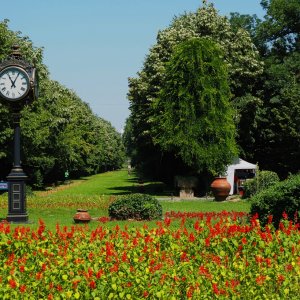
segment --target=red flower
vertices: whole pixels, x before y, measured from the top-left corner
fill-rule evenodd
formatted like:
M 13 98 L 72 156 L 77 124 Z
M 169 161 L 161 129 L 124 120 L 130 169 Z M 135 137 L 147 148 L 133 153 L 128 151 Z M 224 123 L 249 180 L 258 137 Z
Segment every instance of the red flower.
M 63 289 L 61 285 L 59 283 L 56 287 L 57 291 L 62 291 Z
M 221 294 L 220 293 L 220 292 L 216 283 L 214 283 L 212 284 L 213 292 L 217 295 Z
M 187 291 L 187 298 L 192 298 L 194 290 L 193 287 L 190 287 Z
M 101 278 L 101 277 L 104 273 L 104 272 L 101 268 L 96 274 L 96 278 L 99 278 L 97 279 Z
M 181 261 L 189 261 L 189 259 L 186 252 L 183 252 L 180 258 Z
M 171 222 L 171 219 L 168 217 L 167 217 L 164 219 L 164 223 L 166 227 L 169 227 Z
M 195 237 L 193 233 L 190 233 L 189 238 L 189 239 L 190 242 L 194 242 L 195 241 Z
M 268 218 L 268 224 L 271 224 L 273 219 L 273 215 L 269 215 Z
M 114 266 L 110 268 L 110 272 L 118 272 L 119 268 L 117 264 L 114 265 Z
M 278 278 L 278 282 L 281 284 L 285 279 L 285 277 L 281 274 L 279 274 L 277 280 Z
M 89 286 L 91 289 L 95 289 L 96 287 L 96 283 L 93 279 L 89 284 Z
M 78 285 L 80 282 L 80 280 L 74 280 L 72 283 L 74 289 L 76 289 Z
M 205 240 L 205 246 L 209 247 L 210 245 L 210 240 L 211 239 L 207 238 Z
M 42 271 L 45 271 L 47 266 L 46 265 L 44 262 L 42 266 Z
M 40 235 L 41 236 L 45 230 L 45 226 L 46 228 L 44 221 L 40 219 L 39 222 L 38 235 Z
M 262 275 L 259 275 L 256 279 L 256 281 L 258 285 L 262 285 L 266 279 L 266 276 Z
M 26 286 L 25 285 L 21 285 L 19 288 L 20 292 L 23 293 L 26 291 Z
M 14 279 L 10 279 L 9 282 L 10 287 L 14 289 L 15 288 L 17 287 L 17 284 L 15 280 Z
M 106 242 L 106 255 L 108 256 L 112 256 L 113 254 L 113 244 L 108 242 Z
M 222 264 L 221 263 L 221 258 L 218 256 L 213 255 L 212 257 L 212 261 L 216 263 L 218 265 Z
M 230 281 L 231 285 L 232 290 L 233 289 L 241 283 L 237 280 L 231 279 L 231 283 Z
M 148 291 L 144 291 L 143 293 L 143 297 L 146 298 L 148 297 L 149 293 Z
M 90 252 L 88 256 L 89 260 L 93 260 L 94 255 L 93 252 Z
M 138 240 L 139 239 L 135 238 L 133 240 L 133 245 L 136 246 L 138 245 Z
M 22 264 L 19 268 L 20 273 L 21 272 L 24 272 L 25 270 L 25 268 Z
M 197 231 L 199 231 L 200 230 L 199 221 L 197 220 L 194 225 L 194 229 Z
M 261 256 L 257 255 L 256 255 L 255 259 L 258 264 L 262 263 L 263 262 L 263 258 Z
M 288 266 L 287 264 L 285 268 L 287 272 L 292 271 L 293 270 L 293 266 L 290 264 L 288 264 Z
M 98 220 L 100 222 L 105 223 L 109 221 L 110 220 L 109 217 L 102 216 L 104 217 L 99 217 Z
M 265 261 L 266 262 L 268 267 L 270 267 L 272 262 L 273 261 L 269 258 L 266 258 Z

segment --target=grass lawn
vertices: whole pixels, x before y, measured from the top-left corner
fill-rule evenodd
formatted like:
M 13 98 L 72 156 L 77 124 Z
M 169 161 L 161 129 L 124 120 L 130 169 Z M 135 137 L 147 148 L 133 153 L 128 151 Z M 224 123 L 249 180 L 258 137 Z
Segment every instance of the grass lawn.
M 159 182 L 147 182 L 139 183 L 137 178 L 133 175 L 128 175 L 127 170 L 120 170 L 118 171 L 108 172 L 76 180 L 69 184 L 63 185 L 52 190 L 36 192 L 31 196 L 27 196 L 27 206 L 30 223 L 28 226 L 37 227 L 39 219 L 43 219 L 49 229 L 54 229 L 57 223 L 63 226 L 69 226 L 74 224 L 73 217 L 78 208 L 87 209 L 92 217 L 96 217 L 107 216 L 107 210 L 110 203 L 114 200 L 115 196 L 130 193 L 136 193 L 141 192 L 150 194 L 156 196 L 160 199 L 165 199 L 160 201 L 163 208 L 163 212 L 171 211 L 202 212 L 227 210 L 228 211 L 249 211 L 250 205 L 248 202 L 244 201 L 233 202 L 229 201 L 223 202 L 215 202 L 211 200 L 167 200 L 166 196 L 170 196 L 174 191 L 169 190 L 165 185 Z M 5 218 L 7 214 L 7 194 L 0 195 L 0 214 L 1 218 Z M 118 224 L 128 224 L 131 226 L 141 226 L 141 222 L 118 222 Z M 99 222 L 93 221 L 88 225 L 92 228 L 98 227 Z M 117 222 L 108 222 L 106 226 L 115 226 Z M 148 225 L 156 223 L 154 221 Z

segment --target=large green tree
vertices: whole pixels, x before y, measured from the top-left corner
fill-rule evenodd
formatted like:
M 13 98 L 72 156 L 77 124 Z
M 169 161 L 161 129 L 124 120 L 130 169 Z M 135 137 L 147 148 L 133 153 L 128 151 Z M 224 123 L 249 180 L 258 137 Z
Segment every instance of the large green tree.
M 267 14 L 262 21 L 256 22 L 254 27 L 250 17 L 240 16 L 236 14 L 232 15 L 231 23 L 238 24 L 250 31 L 261 52 L 264 63 L 264 71 L 256 83 L 253 94 L 238 98 L 236 102 L 240 117 L 239 128 L 239 144 L 243 150 L 245 157 L 257 162 L 262 168 L 275 171 L 282 177 L 286 177 L 290 172 L 295 173 L 300 170 L 300 121 L 299 117 L 300 105 L 300 79 L 299 75 L 300 57 L 299 37 L 300 29 L 300 1 L 272 0 L 262 2 Z
M 142 69 L 138 73 L 136 78 L 129 78 L 129 89 L 128 98 L 130 102 L 130 107 L 131 113 L 130 117 L 132 138 L 128 139 L 131 143 L 131 147 L 133 155 L 132 159 L 137 168 L 150 175 L 161 177 L 165 175 L 161 173 L 168 170 L 171 165 L 174 173 L 184 171 L 188 172 L 186 164 L 178 157 L 174 153 L 166 152 L 158 145 L 154 145 L 151 133 L 153 123 L 149 122 L 156 112 L 153 108 L 152 103 L 158 96 L 164 82 L 166 64 L 170 59 L 176 45 L 191 38 L 204 37 L 209 37 L 217 43 L 224 54 L 224 60 L 228 66 L 228 70 L 230 86 L 233 101 L 237 98 L 251 92 L 257 77 L 262 71 L 262 63 L 259 61 L 258 52 L 255 47 L 248 32 L 244 29 L 237 29 L 233 28 L 227 18 L 220 16 L 215 8 L 211 5 L 206 4 L 194 13 L 187 13 L 175 18 L 169 27 L 160 31 L 157 36 L 157 42 L 150 50 L 146 58 Z M 169 177 L 175 174 L 168 174 Z
M 152 134 L 154 143 L 159 145 L 165 151 L 171 151 L 181 158 L 184 163 L 200 172 L 207 171 L 215 175 L 222 172 L 237 154 L 235 139 L 234 113 L 230 103 L 231 94 L 228 82 L 227 67 L 223 59 L 223 55 L 219 46 L 207 38 L 193 38 L 181 43 L 175 47 L 166 68 L 163 86 L 157 98 L 153 103 L 155 114 L 151 119 L 152 125 Z
M 55 81 L 50 80 L 47 68 L 43 63 L 43 51 L 39 48 L 35 48 L 29 38 L 21 36 L 21 33 L 9 30 L 7 21 L 2 21 L 0 25 L 0 60 L 5 59 L 10 52 L 13 44 L 19 44 L 23 55 L 25 59 L 35 64 L 38 70 L 40 87 L 39 99 L 31 105 L 24 108 L 21 119 L 23 152 L 22 164 L 30 179 L 29 183 L 37 187 L 42 187 L 46 183 L 52 183 L 64 179 L 64 173 L 68 170 L 72 178 L 121 167 L 124 160 L 124 149 L 122 143 L 121 136 L 110 123 L 93 114 L 89 106 L 85 103 L 72 91 Z M 0 104 L 0 130 L 1 134 L 0 139 L 0 179 L 4 179 L 8 174 L 12 161 L 11 154 L 12 128 L 10 112 L 6 106 Z
M 283 57 L 292 51 L 300 51 L 300 42 L 299 38 L 300 28 L 300 4 L 299 0 L 262 0 L 261 3 L 266 12 L 264 20 L 258 27 L 257 33 L 260 37 L 264 39 L 265 43 L 269 45 L 269 49 L 273 55 L 275 55 L 278 57 Z

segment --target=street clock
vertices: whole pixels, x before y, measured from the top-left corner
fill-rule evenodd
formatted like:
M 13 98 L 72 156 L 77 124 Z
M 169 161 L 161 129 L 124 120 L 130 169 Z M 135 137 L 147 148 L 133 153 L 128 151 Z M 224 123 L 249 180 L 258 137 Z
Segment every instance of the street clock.
M 3 103 L 3 100 L 8 103 L 16 103 L 20 104 L 23 100 L 26 103 L 35 99 L 38 97 L 38 86 L 36 68 L 32 65 L 25 61 L 23 59 L 19 51 L 19 46 L 14 46 L 11 54 L 9 58 L 5 60 L 0 63 L 0 97 Z

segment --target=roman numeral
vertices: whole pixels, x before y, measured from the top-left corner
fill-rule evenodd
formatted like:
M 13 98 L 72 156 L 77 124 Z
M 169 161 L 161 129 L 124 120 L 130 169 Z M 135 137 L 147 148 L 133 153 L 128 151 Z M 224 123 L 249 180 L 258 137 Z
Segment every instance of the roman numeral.
M 20 88 L 22 89 L 20 90 L 25 91 L 25 88 L 23 87 Z
M 6 89 L 4 86 L 2 89 L 3 93 Z

